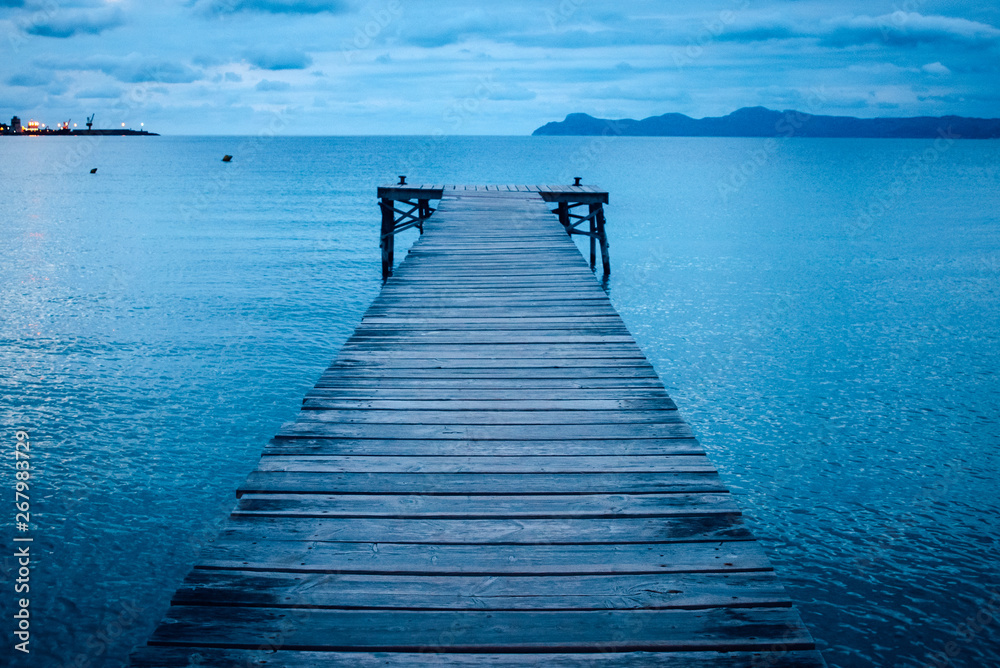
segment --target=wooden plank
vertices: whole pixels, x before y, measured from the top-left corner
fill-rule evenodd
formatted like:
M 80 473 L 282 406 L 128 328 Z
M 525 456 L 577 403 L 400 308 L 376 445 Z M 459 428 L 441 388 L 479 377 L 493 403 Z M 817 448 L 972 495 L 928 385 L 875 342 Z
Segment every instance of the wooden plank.
M 729 573 L 772 570 L 760 546 L 751 540 L 641 543 L 623 544 L 612 531 L 647 526 L 645 535 L 658 533 L 669 539 L 671 527 L 680 526 L 680 541 L 686 533 L 696 536 L 747 535 L 745 527 L 728 525 L 718 518 L 681 518 L 670 520 L 628 520 L 495 521 L 358 519 L 348 521 L 332 519 L 300 521 L 272 518 L 234 518 L 216 541 L 204 549 L 198 568 L 253 571 L 288 572 L 468 575 L 591 575 L 708 572 Z M 409 535 L 424 527 L 433 534 L 421 542 L 400 543 L 389 540 L 368 543 L 350 540 L 360 527 L 370 527 L 376 536 L 388 535 L 397 525 Z M 346 537 L 344 541 L 307 539 L 308 535 Z M 555 531 L 555 540 L 545 540 L 545 526 Z M 559 542 L 579 536 L 589 542 Z
M 790 601 L 772 572 L 725 573 L 680 573 L 637 575 L 587 575 L 571 578 L 559 576 L 437 576 L 360 574 L 302 574 L 194 569 L 173 598 L 174 605 L 227 605 L 273 607 L 307 607 L 333 609 L 494 610 L 695 609 L 713 607 L 789 607 Z
M 412 359 L 417 352 L 420 357 L 441 357 L 491 360 L 500 358 L 519 359 L 555 358 L 567 364 L 590 359 L 596 360 L 609 359 L 630 361 L 632 365 L 651 366 L 637 346 L 626 343 L 602 343 L 585 346 L 561 345 L 558 341 L 559 336 L 570 336 L 563 330 L 517 330 L 509 332 L 496 330 L 490 333 L 495 340 L 491 343 L 473 344 L 456 342 L 456 338 L 468 331 L 475 331 L 479 335 L 479 330 L 463 330 L 457 333 L 453 330 L 429 328 L 421 330 L 386 329 L 376 333 L 369 329 L 346 343 L 337 359 L 365 357 L 370 358 L 391 358 Z M 518 345 L 504 336 L 550 337 L 556 340 L 550 342 Z M 611 335 L 596 329 L 594 336 L 606 336 Z
M 483 424 L 385 424 L 373 423 L 349 424 L 323 421 L 319 419 L 307 419 L 313 415 L 308 415 L 291 423 L 284 424 L 278 434 L 285 436 L 294 436 L 314 438 L 363 438 L 386 439 L 391 438 L 469 440 L 603 440 L 621 438 L 693 438 L 693 434 L 686 423 L 612 424 L 545 424 L 541 425 Z
M 608 318 L 591 318 L 548 316 L 538 316 L 513 320 L 502 318 L 465 318 L 461 319 L 436 317 L 381 316 L 373 314 L 364 318 L 359 326 L 362 331 L 373 327 L 391 326 L 410 331 L 432 330 L 449 331 L 517 331 L 526 330 L 533 331 L 546 330 L 569 331 L 578 329 L 620 333 L 626 330 L 621 323 Z
M 439 190 L 434 190 L 421 186 L 403 186 L 388 185 L 384 186 L 379 186 L 377 190 L 377 197 L 393 200 L 407 200 L 424 198 L 427 199 L 441 199 L 443 193 Z
M 675 410 L 597 411 L 560 411 L 556 410 L 536 411 L 482 411 L 462 410 L 454 411 L 412 410 L 342 410 L 318 408 L 301 413 L 298 422 L 336 423 L 343 425 L 363 424 L 396 425 L 497 425 L 505 426 L 524 425 L 617 425 L 626 420 L 633 425 L 681 424 L 682 420 Z
M 670 407 L 677 408 L 661 386 L 651 385 L 647 387 L 614 387 L 599 389 L 562 388 L 555 391 L 551 388 L 545 389 L 462 386 L 460 395 L 453 387 L 388 386 L 346 384 L 342 386 L 315 387 L 306 394 L 306 398 L 323 398 L 331 400 L 358 401 L 371 400 L 433 402 L 438 402 L 444 411 L 448 404 L 473 406 L 477 403 L 489 402 L 501 409 L 507 406 L 520 406 L 526 409 L 534 402 L 558 402 L 568 408 L 587 405 L 580 402 L 598 402 L 592 405 L 616 405 L 625 410 L 635 402 L 657 404 L 661 402 Z
M 544 666 L 552 668 L 706 668 L 821 668 L 826 665 L 818 652 L 788 650 L 784 648 L 758 652 L 687 652 L 653 653 L 649 652 L 510 654 L 422 652 L 418 653 L 320 652 L 273 649 L 270 643 L 262 643 L 263 649 L 234 649 L 167 647 L 145 647 L 138 650 L 130 657 L 133 668 L 188 668 L 199 665 L 215 668 L 246 668 L 251 665 L 266 668 L 503 668 L 530 666 Z
M 384 288 L 383 292 L 388 296 L 408 299 L 429 297 L 448 298 L 455 296 L 469 298 L 474 297 L 491 299 L 503 296 L 509 296 L 509 287 L 499 288 L 493 285 L 477 285 L 471 284 L 459 287 L 454 285 L 450 290 L 444 286 L 428 286 L 418 289 L 396 286 Z M 538 286 L 531 288 L 525 287 L 518 291 L 523 298 L 528 299 L 550 296 L 587 296 L 589 291 L 580 285 L 557 285 L 555 286 Z
M 439 456 L 562 456 L 566 457 L 587 456 L 680 455 L 703 454 L 704 450 L 695 439 L 658 439 L 571 441 L 563 440 L 541 441 L 486 441 L 393 439 L 389 440 L 363 439 L 340 439 L 274 438 L 267 445 L 263 456 L 282 455 L 345 455 L 434 457 Z
M 610 307 L 610 300 L 605 296 L 594 295 L 586 296 L 509 296 L 489 298 L 489 306 L 496 308 L 506 307 L 519 308 L 529 307 L 540 310 L 547 309 L 552 306 L 595 307 Z M 425 295 L 416 297 L 401 297 L 383 296 L 373 305 L 380 309 L 386 309 L 398 307 L 429 309 L 435 309 L 442 306 L 455 309 L 465 306 L 484 307 L 484 301 L 481 296 L 465 297 L 454 295 L 446 297 L 436 297 Z
M 728 494 L 681 494 L 630 494 L 481 496 L 397 495 L 362 494 L 354 495 L 280 494 L 246 494 L 242 496 L 234 513 L 238 515 L 281 517 L 372 517 L 453 519 L 520 518 L 536 519 L 555 518 L 597 519 L 611 517 L 669 517 L 716 514 L 740 514 Z M 265 457 L 267 461 L 283 458 Z
M 670 471 L 714 470 L 704 455 L 598 456 L 563 456 L 549 457 L 534 455 L 497 457 L 488 455 L 472 456 L 454 456 L 440 455 L 432 457 L 344 455 L 285 455 L 271 454 L 259 462 L 258 471 L 295 471 L 357 473 L 527 473 L 650 473 Z
M 676 410 L 676 405 L 669 398 L 629 399 L 622 398 L 608 399 L 572 399 L 540 395 L 531 399 L 455 399 L 443 400 L 414 398 L 391 400 L 370 399 L 328 398 L 311 393 L 304 401 L 305 407 L 345 410 L 377 409 L 382 410 L 422 410 L 453 411 L 472 410 L 519 411 L 574 410 L 582 411 L 601 410 L 629 411 L 634 410 Z
M 315 650 L 417 652 L 426 651 L 430 640 L 435 649 L 467 652 L 580 651 L 673 651 L 706 649 L 728 651 L 761 650 L 779 644 L 788 650 L 812 649 L 812 641 L 795 612 L 786 608 L 715 608 L 703 610 L 557 611 L 366 611 L 363 615 L 341 610 L 194 606 L 172 606 L 150 640 L 151 645 L 179 645 L 251 649 L 261 646 L 261 642 L 280 636 L 284 649 Z
M 410 370 L 434 371 L 467 370 L 476 370 L 484 373 L 488 370 L 497 369 L 507 372 L 520 371 L 527 375 L 536 370 L 546 369 L 563 371 L 570 374 L 577 373 L 584 378 L 594 369 L 612 370 L 630 368 L 636 371 L 646 370 L 645 366 L 640 366 L 637 358 L 594 357 L 578 360 L 566 358 L 520 357 L 499 355 L 495 357 L 481 358 L 429 354 L 425 351 L 410 358 L 404 357 L 406 349 L 400 349 L 399 355 L 375 357 L 378 353 L 359 359 L 339 359 L 327 369 L 327 373 L 350 373 L 355 370 L 366 372 L 393 374 L 397 371 Z M 371 351 L 362 349 L 360 356 Z
M 620 366 L 631 375 L 640 370 L 650 371 L 654 368 L 643 356 L 627 345 L 616 343 L 597 343 L 587 346 L 587 355 L 575 356 L 565 347 L 558 345 L 558 330 L 545 332 L 545 336 L 539 336 L 534 332 L 528 334 L 539 341 L 522 346 L 501 336 L 502 332 L 494 332 L 493 341 L 473 345 L 460 343 L 463 331 L 428 330 L 410 335 L 388 333 L 383 336 L 360 337 L 346 343 L 340 355 L 327 372 L 340 372 L 349 361 L 393 361 L 406 362 L 415 358 L 427 359 L 426 371 L 435 371 L 433 360 L 464 361 L 467 368 L 485 368 L 496 365 L 496 360 L 532 360 L 536 362 L 550 358 L 554 359 L 553 366 L 589 368 L 608 367 L 610 361 L 620 361 Z
M 447 344 L 433 345 L 425 343 L 414 345 L 393 341 L 390 346 L 368 341 L 345 345 L 333 366 L 400 366 L 407 367 L 432 366 L 437 362 L 449 365 L 473 367 L 494 366 L 498 363 L 508 363 L 514 366 L 541 366 L 566 367 L 609 366 L 617 363 L 633 367 L 651 368 L 641 353 L 624 346 L 605 344 L 589 348 L 578 356 L 563 348 L 543 345 L 519 347 L 497 346 L 479 350 L 460 344 Z
M 411 389 L 415 391 L 436 389 L 441 390 L 466 391 L 513 390 L 521 388 L 531 391 L 548 390 L 557 393 L 579 390 L 604 391 L 611 389 L 636 392 L 663 391 L 663 387 L 658 378 L 648 377 L 585 377 L 553 377 L 539 378 L 509 377 L 505 378 L 471 377 L 395 377 L 384 375 L 369 377 L 354 377 L 334 376 L 319 379 L 315 389 L 322 390 L 338 388 L 365 389 L 380 389 L 397 391 L 401 388 Z
M 646 379 L 658 382 L 658 378 L 652 370 L 644 367 L 591 367 L 573 368 L 535 368 L 527 370 L 483 367 L 478 368 L 468 367 L 459 368 L 371 369 L 363 367 L 332 367 L 323 374 L 320 380 L 325 381 L 348 378 L 364 378 L 439 379 L 443 378 L 462 379 L 478 378 L 485 379 L 513 379 L 532 380 L 561 379 L 579 380 L 588 379 Z
M 727 491 L 714 471 L 704 470 L 649 473 L 581 473 L 550 474 L 456 473 L 442 474 L 420 473 L 313 473 L 305 471 L 283 472 L 258 470 L 251 473 L 239 489 L 238 495 L 253 493 L 386 494 L 493 495 L 572 494 L 633 494 L 678 492 L 699 493 L 721 493 Z
M 437 329 L 428 329 L 411 331 L 385 328 L 378 332 L 366 329 L 347 341 L 342 349 L 342 356 L 366 353 L 370 355 L 400 355 L 412 352 L 423 352 L 424 356 L 459 355 L 466 357 L 491 359 L 493 355 L 515 358 L 554 357 L 570 361 L 574 360 L 607 358 L 633 360 L 645 367 L 652 367 L 634 343 L 610 341 L 586 345 L 562 344 L 559 340 L 573 336 L 562 330 L 536 330 L 476 332 L 476 336 L 488 340 L 481 343 L 460 342 L 465 332 Z M 593 334 L 579 333 L 575 335 L 611 338 L 615 334 L 599 333 Z M 517 343 L 518 338 L 545 339 L 538 343 Z
M 736 515 L 708 513 L 704 515 L 657 518 L 488 518 L 463 519 L 366 517 L 360 518 L 322 518 L 283 516 L 234 515 L 215 544 L 201 555 L 207 568 L 240 553 L 250 563 L 256 559 L 263 570 L 284 568 L 270 558 L 303 559 L 314 552 L 324 558 L 335 559 L 328 547 L 334 544 L 374 544 L 376 552 L 389 544 L 407 544 L 413 546 L 479 546 L 484 549 L 461 554 L 487 554 L 485 546 L 517 545 L 523 547 L 548 545 L 593 547 L 606 551 L 608 559 L 616 559 L 617 549 L 608 546 L 627 544 L 730 544 L 724 541 L 752 542 L 752 536 Z M 702 565 L 694 570 L 752 570 L 758 568 L 758 561 L 712 561 L 718 553 L 698 547 L 688 547 L 674 551 L 702 555 Z M 599 561 L 590 566 L 601 572 L 607 568 L 607 563 Z M 371 565 L 376 569 L 389 562 L 378 561 Z M 595 553 L 584 551 L 584 556 L 596 557 Z M 482 560 L 476 568 L 488 568 Z M 744 548 L 733 548 L 742 554 Z

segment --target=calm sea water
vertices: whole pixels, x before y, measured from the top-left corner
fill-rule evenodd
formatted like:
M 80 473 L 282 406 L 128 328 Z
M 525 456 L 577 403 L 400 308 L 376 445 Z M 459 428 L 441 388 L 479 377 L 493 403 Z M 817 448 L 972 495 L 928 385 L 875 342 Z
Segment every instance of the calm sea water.
M 919 666 L 949 648 L 954 666 L 1000 666 L 1000 619 L 989 622 L 991 590 L 1000 591 L 998 448 L 1000 437 L 1000 143 L 857 140 L 502 138 L 108 138 L 92 141 L 69 138 L 0 141 L 0 377 L 2 437 L 0 488 L 13 488 L 14 428 L 27 428 L 32 435 L 32 656 L 28 663 L 10 651 L 12 585 L 3 584 L 4 660 L 35 666 L 117 666 L 150 632 L 207 538 L 212 537 L 234 503 L 234 492 L 281 423 L 294 417 L 302 396 L 335 355 L 380 287 L 375 186 L 405 172 L 412 182 L 564 183 L 577 174 L 610 190 L 611 297 L 741 503 L 831 666 Z M 2 554 L 12 554 L 13 504 L 3 510 Z M 4 582 L 13 582 L 11 558 L 0 561 Z

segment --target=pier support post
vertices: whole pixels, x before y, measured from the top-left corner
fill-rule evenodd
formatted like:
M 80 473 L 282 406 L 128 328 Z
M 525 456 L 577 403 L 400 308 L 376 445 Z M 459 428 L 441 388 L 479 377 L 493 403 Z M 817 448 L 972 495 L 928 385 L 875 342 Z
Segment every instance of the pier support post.
M 423 220 L 430 216 L 431 212 L 430 204 L 428 199 L 418 199 L 419 210 L 418 215 L 421 221 L 417 226 L 421 235 L 424 231 Z
M 395 223 L 393 205 L 392 200 L 387 200 L 383 197 L 380 201 L 380 206 L 382 215 L 381 222 L 381 228 L 380 245 L 382 260 L 382 276 L 384 282 L 392 275 L 394 259 L 394 239 Z
M 596 269 L 596 256 L 597 230 L 597 217 L 594 213 L 602 209 L 602 204 L 589 204 L 590 220 L 590 232 L 589 239 L 590 261 L 590 268 L 592 272 Z M 602 260 L 604 257 L 602 243 Z
M 378 187 L 378 195 L 381 212 L 380 246 L 382 258 L 382 275 L 384 283 L 393 273 L 394 257 L 394 239 L 396 234 L 415 227 L 423 234 L 424 230 L 424 223 L 436 210 L 430 206 L 431 200 L 440 200 L 443 195 L 443 186 L 406 185 L 405 178 L 401 176 L 399 184 Z
M 604 213 L 604 204 L 608 203 L 608 193 L 591 188 L 575 184 L 566 189 L 560 190 L 551 186 L 539 191 L 545 201 L 555 203 L 557 207 L 550 210 L 557 215 L 567 234 L 588 236 L 590 253 L 589 264 L 591 271 L 596 271 L 597 257 L 597 248 L 599 244 L 604 277 L 610 276 L 610 261 L 609 246 L 605 231 L 606 220 Z M 579 207 L 588 207 L 588 215 L 582 215 L 574 212 Z
M 567 202 L 559 202 L 556 211 L 560 222 L 564 227 L 569 235 L 572 235 L 572 230 L 570 220 L 570 210 Z
M 611 273 L 609 247 L 605 230 L 605 218 L 603 205 L 597 203 L 597 213 L 594 218 L 596 235 L 600 244 L 604 277 L 608 277 Z M 591 268 L 594 269 L 594 250 L 593 245 L 595 237 L 591 237 L 591 251 L 592 257 L 591 264 Z

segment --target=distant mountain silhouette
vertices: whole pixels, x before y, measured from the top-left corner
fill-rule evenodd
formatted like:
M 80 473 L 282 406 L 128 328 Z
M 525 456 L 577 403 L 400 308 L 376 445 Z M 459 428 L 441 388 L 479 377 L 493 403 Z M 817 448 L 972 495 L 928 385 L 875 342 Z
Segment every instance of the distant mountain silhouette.
M 581 113 L 569 114 L 563 122 L 552 122 L 534 131 L 533 136 L 602 135 L 641 136 L 784 137 L 879 138 L 935 138 L 943 135 L 953 138 L 1000 138 L 1000 119 L 963 118 L 958 116 L 866 119 L 850 117 L 813 115 L 791 110 L 779 112 L 761 107 L 741 108 L 727 116 L 695 119 L 682 114 L 670 113 L 641 120 L 625 119 L 618 120 L 600 119 Z

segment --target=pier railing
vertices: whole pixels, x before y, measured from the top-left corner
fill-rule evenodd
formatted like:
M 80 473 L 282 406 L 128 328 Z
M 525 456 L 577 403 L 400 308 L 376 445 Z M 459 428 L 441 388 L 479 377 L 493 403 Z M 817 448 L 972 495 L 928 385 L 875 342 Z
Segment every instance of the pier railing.
M 546 202 L 558 204 L 553 211 L 569 235 L 589 236 L 590 268 L 596 272 L 597 250 L 599 245 L 604 278 L 610 275 L 609 246 L 605 230 L 606 222 L 603 206 L 609 202 L 608 193 L 591 186 L 581 185 L 579 177 L 573 186 L 518 185 L 464 186 L 442 185 L 408 185 L 403 175 L 398 184 L 380 186 L 377 192 L 381 214 L 381 227 L 380 242 L 383 282 L 392 275 L 394 262 L 394 238 L 397 233 L 416 227 L 422 234 L 424 223 L 436 210 L 430 206 L 431 200 L 440 200 L 447 191 L 459 189 L 509 193 L 514 192 L 537 193 Z M 577 207 L 588 207 L 586 215 L 576 212 Z
M 381 212 L 381 226 L 380 245 L 382 261 L 382 276 L 384 281 L 391 276 L 394 262 L 394 238 L 397 233 L 416 227 L 423 234 L 423 224 L 435 210 L 430 205 L 430 200 L 441 200 L 444 186 L 408 186 L 405 182 L 405 177 L 401 175 L 399 184 L 391 186 L 382 186 L 378 188 L 378 195 Z

